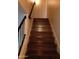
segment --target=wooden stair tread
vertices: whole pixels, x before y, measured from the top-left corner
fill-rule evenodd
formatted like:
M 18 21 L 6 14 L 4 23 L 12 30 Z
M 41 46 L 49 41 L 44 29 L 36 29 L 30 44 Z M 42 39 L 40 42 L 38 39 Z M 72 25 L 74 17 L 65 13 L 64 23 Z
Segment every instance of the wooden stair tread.
M 26 59 L 60 59 L 60 57 L 58 56 L 30 56 L 26 57 Z
M 26 56 L 29 56 L 24 59 L 60 59 L 60 57 L 57 51 L 57 46 L 55 42 L 55 37 L 54 36 L 51 28 L 49 22 L 47 18 L 43 19 L 45 18 L 34 18 L 33 23 L 32 29 L 30 34 L 28 46 Z

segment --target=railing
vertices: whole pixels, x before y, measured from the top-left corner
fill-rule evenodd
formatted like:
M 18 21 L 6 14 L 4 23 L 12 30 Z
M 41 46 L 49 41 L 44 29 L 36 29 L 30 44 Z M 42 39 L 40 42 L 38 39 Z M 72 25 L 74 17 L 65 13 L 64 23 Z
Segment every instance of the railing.
M 23 35 L 23 41 L 22 39 L 21 46 L 20 45 L 19 50 L 18 55 L 20 55 L 21 49 L 23 45 L 24 40 L 26 36 L 26 34 Z
M 19 43 L 18 41 L 19 45 L 18 56 L 20 55 L 21 49 L 23 45 L 23 44 L 26 34 L 24 34 L 24 25 L 26 17 L 25 15 L 24 17 L 18 28 L 18 39 Z M 30 12 L 29 16 L 28 16 L 30 20 L 31 18 L 31 17 L 35 3 L 35 1 Z
M 20 29 L 26 18 L 26 16 L 24 16 L 24 17 L 18 28 L 18 33 Z
M 20 24 L 18 28 L 18 41 L 19 47 L 18 45 L 19 50 L 18 51 L 18 55 L 20 55 L 21 49 L 25 38 L 26 34 L 24 34 L 24 28 L 26 16 L 24 16 L 24 17 Z
M 32 8 L 29 15 L 29 19 L 31 19 L 31 16 L 34 8 L 35 2 L 34 2 L 32 6 Z

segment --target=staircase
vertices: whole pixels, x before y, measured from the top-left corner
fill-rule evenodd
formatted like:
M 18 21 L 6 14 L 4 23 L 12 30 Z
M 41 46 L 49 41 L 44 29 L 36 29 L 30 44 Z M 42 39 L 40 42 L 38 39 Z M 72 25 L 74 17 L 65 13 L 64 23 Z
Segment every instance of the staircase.
M 26 55 L 27 57 L 24 59 L 60 59 L 60 57 L 58 53 L 57 52 L 57 46 L 54 41 L 55 41 L 55 39 L 52 32 L 48 19 L 44 18 L 34 18 L 33 23 L 32 29 L 30 37 L 29 41 L 30 40 L 28 45 L 28 49 Z

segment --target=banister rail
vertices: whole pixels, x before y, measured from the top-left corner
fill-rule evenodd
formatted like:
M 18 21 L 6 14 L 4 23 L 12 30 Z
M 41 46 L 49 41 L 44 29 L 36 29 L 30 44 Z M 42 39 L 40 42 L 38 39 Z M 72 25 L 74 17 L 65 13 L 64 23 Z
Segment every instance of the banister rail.
M 18 41 L 22 40 L 21 42 L 17 42 L 22 44 L 19 46 L 18 56 L 19 56 L 22 48 L 23 44 L 26 34 L 24 34 L 24 30 L 23 26 L 24 28 L 24 24 L 26 17 L 25 15 L 24 17 L 20 24 L 18 28 Z M 23 34 L 22 35 L 22 33 L 23 33 Z M 22 37 L 22 38 L 21 39 L 21 37 Z
M 26 16 L 24 16 L 24 17 L 18 28 L 18 33 L 20 29 L 26 18 Z
M 35 2 L 33 4 L 29 15 L 29 19 L 31 19 L 31 16 L 34 8 Z
M 23 37 L 22 43 L 19 49 L 18 56 L 20 55 L 21 49 L 23 45 L 24 40 L 26 36 L 26 34 L 24 34 Z

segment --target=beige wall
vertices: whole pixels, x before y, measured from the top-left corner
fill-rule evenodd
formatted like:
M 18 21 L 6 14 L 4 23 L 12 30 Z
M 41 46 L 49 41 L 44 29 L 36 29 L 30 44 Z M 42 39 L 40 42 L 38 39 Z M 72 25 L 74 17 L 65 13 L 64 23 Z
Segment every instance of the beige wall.
M 34 7 L 34 9 L 32 15 L 33 18 L 47 18 L 47 11 L 46 0 L 40 0 L 40 2 L 38 6 L 37 3 Z
M 60 9 L 59 0 L 47 0 L 47 10 L 48 12 L 47 13 L 49 20 L 51 24 L 51 26 L 55 36 L 57 45 L 58 45 L 58 51 L 60 48 Z
M 29 14 L 30 11 L 32 7 L 33 3 L 29 0 L 19 0 L 19 2 L 23 8 L 24 12 Z
M 34 7 L 32 15 L 33 18 L 47 18 L 47 8 L 46 1 L 48 0 L 39 0 L 40 2 L 38 6 L 37 3 Z M 26 12 L 24 13 L 28 13 L 29 14 L 31 10 L 33 4 L 32 0 L 19 0 L 19 2 L 23 8 L 23 10 Z

